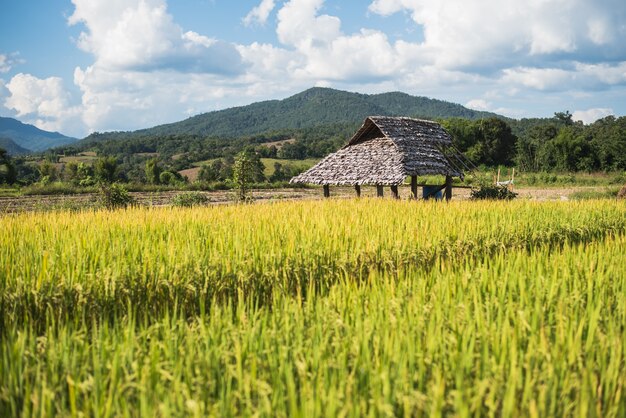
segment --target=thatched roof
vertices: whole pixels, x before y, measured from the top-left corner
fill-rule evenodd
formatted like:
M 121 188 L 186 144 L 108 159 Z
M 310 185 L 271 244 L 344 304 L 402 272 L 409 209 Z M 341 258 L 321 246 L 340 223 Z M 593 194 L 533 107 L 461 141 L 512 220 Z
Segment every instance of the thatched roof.
M 291 179 L 291 183 L 305 183 L 327 185 L 398 185 L 404 182 L 406 176 L 439 175 L 447 175 L 455 177 L 462 177 L 462 173 L 449 161 L 442 151 L 446 147 L 452 145 L 452 138 L 437 122 L 403 117 L 370 116 L 366 118 L 362 126 L 345 146 L 336 152 L 329 155 L 307 171 Z

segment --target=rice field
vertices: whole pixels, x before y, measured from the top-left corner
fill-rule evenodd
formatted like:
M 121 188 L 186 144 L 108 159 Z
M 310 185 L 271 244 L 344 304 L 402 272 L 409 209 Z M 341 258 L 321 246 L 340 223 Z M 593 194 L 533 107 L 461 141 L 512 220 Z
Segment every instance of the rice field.
M 353 199 L 185 209 L 169 208 L 19 214 L 0 217 L 0 416 L 547 416 L 626 416 L 626 204 L 613 200 L 569 202 L 480 202 L 422 203 L 369 199 Z

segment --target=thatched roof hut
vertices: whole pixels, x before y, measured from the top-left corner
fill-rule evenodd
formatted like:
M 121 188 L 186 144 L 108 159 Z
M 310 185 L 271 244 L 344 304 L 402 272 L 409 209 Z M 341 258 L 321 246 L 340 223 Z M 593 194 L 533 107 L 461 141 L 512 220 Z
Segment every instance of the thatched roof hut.
M 403 117 L 371 116 L 366 118 L 362 126 L 344 147 L 334 153 L 329 155 L 307 171 L 291 179 L 291 183 L 304 183 L 324 185 L 362 185 L 395 186 L 403 183 L 407 176 L 442 175 L 449 177 L 463 177 L 462 171 L 458 169 L 444 152 L 446 148 L 452 145 L 452 138 L 437 122 Z

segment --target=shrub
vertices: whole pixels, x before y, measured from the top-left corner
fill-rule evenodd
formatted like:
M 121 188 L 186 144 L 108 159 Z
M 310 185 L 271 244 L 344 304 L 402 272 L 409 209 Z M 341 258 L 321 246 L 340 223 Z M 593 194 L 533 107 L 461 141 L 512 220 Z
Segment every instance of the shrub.
M 118 183 L 114 183 L 109 185 L 102 185 L 99 190 L 99 203 L 104 207 L 108 209 L 126 208 L 130 204 L 134 203 L 134 199 L 130 195 L 127 189 L 122 185 Z
M 206 195 L 199 192 L 184 192 L 177 195 L 173 197 L 172 202 L 173 206 L 182 207 L 191 207 L 206 204 L 209 200 Z
M 510 190 L 505 186 L 490 185 L 484 184 L 477 189 L 473 189 L 471 192 L 471 198 L 477 200 L 482 200 L 486 199 L 495 200 L 510 200 L 515 198 L 518 194 Z

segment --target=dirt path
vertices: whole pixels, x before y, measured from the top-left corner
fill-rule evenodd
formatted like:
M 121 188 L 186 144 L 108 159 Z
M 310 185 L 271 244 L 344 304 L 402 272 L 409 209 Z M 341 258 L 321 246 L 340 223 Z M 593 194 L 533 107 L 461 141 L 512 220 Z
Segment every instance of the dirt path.
M 87 208 L 97 206 L 97 196 L 93 194 L 81 194 L 79 195 L 49 195 L 6 197 L 0 197 L 0 214 L 28 211 L 38 211 Z M 602 187 L 579 186 L 581 187 L 547 188 L 517 188 L 518 198 L 541 201 L 552 200 L 569 200 L 571 195 L 575 192 L 587 190 L 602 189 Z M 252 191 L 253 198 L 257 201 L 293 200 L 306 199 L 322 199 L 322 190 L 317 188 L 307 189 L 290 189 L 265 189 Z M 142 206 L 163 206 L 170 205 L 174 196 L 182 192 L 176 191 L 169 191 L 165 192 L 131 192 L 132 197 Z M 209 204 L 226 204 L 234 201 L 234 191 L 214 191 L 212 192 L 202 192 L 209 200 Z M 331 197 L 348 198 L 355 196 L 354 188 L 348 187 L 331 187 Z M 470 189 L 453 189 L 453 200 L 469 200 Z M 373 197 L 376 193 L 375 187 L 362 187 L 362 197 Z M 408 186 L 399 188 L 400 199 L 407 199 L 410 195 L 410 190 Z M 392 194 L 385 188 L 386 198 Z

